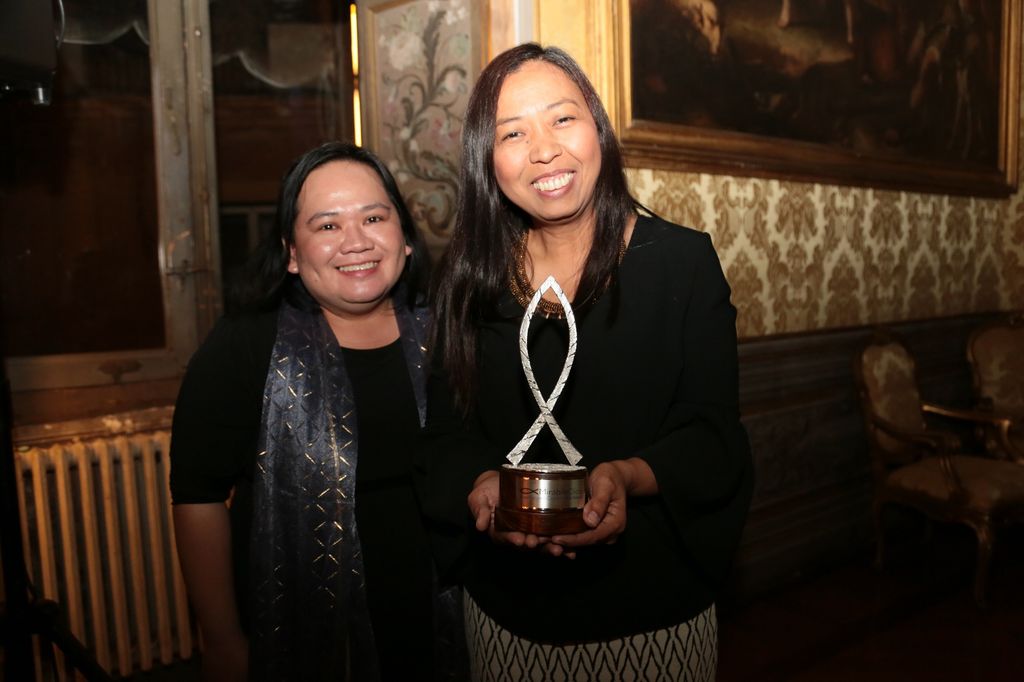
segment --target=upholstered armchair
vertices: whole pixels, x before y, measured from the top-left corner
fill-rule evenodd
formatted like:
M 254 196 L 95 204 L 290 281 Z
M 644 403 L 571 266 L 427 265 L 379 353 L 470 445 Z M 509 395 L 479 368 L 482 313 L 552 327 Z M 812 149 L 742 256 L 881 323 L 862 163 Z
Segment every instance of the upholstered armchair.
M 981 326 L 972 333 L 968 341 L 967 354 L 972 370 L 975 396 L 979 409 L 990 416 L 982 431 L 986 448 L 990 453 L 1024 464 L 1024 316 L 1016 314 L 1007 318 Z
M 936 520 L 966 524 L 974 530 L 978 542 L 975 573 L 974 596 L 979 605 L 985 604 L 985 585 L 994 539 L 994 527 L 1001 523 L 1024 521 L 1024 467 L 1009 461 L 963 453 L 959 439 L 954 433 L 931 428 L 924 418 L 928 414 L 973 421 L 983 416 L 974 411 L 956 410 L 922 402 L 915 377 L 915 363 L 904 345 L 880 333 L 855 357 L 854 372 L 861 399 L 875 485 L 873 509 L 878 542 L 876 560 L 881 565 L 884 542 L 882 515 L 885 506 L 894 503 L 913 508 Z

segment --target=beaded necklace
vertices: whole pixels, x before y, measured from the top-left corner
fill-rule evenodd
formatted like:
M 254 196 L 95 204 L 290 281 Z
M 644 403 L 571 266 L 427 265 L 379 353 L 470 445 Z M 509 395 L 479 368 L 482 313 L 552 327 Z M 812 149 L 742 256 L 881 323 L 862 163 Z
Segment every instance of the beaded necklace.
M 517 303 L 525 309 L 529 304 L 536 292 L 532 287 L 526 271 L 526 246 L 528 233 L 524 231 L 518 246 L 513 265 L 509 274 L 509 282 L 510 290 Z M 558 302 L 541 298 L 536 311 L 546 318 L 560 319 L 566 315 Z M 626 251 L 626 241 L 620 241 L 617 259 L 620 264 Z M 607 283 L 594 294 L 595 299 L 603 293 Z

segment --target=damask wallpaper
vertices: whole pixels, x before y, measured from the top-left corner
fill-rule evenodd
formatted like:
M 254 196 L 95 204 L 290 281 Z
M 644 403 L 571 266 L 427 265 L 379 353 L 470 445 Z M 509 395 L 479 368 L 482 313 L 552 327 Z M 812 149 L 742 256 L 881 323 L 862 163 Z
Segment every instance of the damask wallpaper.
M 665 218 L 711 233 L 733 292 L 733 301 L 739 311 L 737 326 L 741 338 L 1024 307 L 1024 202 L 1020 191 L 1008 200 L 956 197 L 640 169 L 629 169 L 629 179 L 637 199 Z

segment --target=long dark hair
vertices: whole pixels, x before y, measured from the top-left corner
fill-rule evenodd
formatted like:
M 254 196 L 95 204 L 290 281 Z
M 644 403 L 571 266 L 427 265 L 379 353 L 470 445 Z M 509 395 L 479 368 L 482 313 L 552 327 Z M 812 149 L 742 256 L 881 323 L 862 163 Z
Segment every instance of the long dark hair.
M 530 228 L 530 218 L 503 195 L 496 180 L 493 159 L 498 98 L 505 79 L 530 61 L 543 61 L 560 69 L 581 91 L 596 125 L 601 153 L 601 167 L 594 190 L 595 233 L 579 284 L 574 306 L 590 304 L 604 287 L 616 288 L 617 262 L 626 222 L 637 206 L 627 187 L 619 144 L 598 94 L 578 64 L 563 50 L 528 42 L 499 54 L 482 72 L 470 95 L 462 135 L 461 191 L 451 242 L 442 260 L 433 299 L 436 311 L 433 350 L 441 355 L 459 406 L 468 410 L 474 399 L 476 379 L 477 326 L 508 285 L 508 275 L 524 232 Z
M 299 210 L 298 198 L 305 181 L 314 170 L 330 162 L 345 161 L 363 164 L 373 170 L 379 177 L 389 199 L 397 211 L 405 243 L 412 248 L 395 288 L 404 295 L 405 303 L 411 307 L 424 301 L 430 267 L 427 249 L 390 171 L 378 157 L 368 150 L 346 142 L 328 142 L 308 151 L 295 160 L 283 177 L 273 229 L 266 235 L 249 260 L 243 290 L 239 294 L 243 309 L 265 310 L 275 308 L 283 299 L 304 310 L 314 311 L 320 308 L 297 275 L 287 271 L 291 249 L 294 242 L 294 224 Z

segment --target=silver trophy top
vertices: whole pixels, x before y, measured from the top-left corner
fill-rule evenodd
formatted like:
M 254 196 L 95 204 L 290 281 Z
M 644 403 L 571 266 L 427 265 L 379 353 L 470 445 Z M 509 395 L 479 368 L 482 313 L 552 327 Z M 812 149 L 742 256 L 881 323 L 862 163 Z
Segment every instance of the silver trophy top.
M 548 276 L 537 290 L 526 309 L 520 329 L 519 347 L 522 366 L 529 387 L 539 409 L 540 413 L 525 434 L 506 456 L 508 460 L 513 466 L 517 466 L 545 424 L 550 428 L 557 442 L 571 465 L 576 466 L 583 457 L 564 434 L 553 416 L 552 411 L 566 383 L 573 364 L 577 348 L 577 326 L 572 308 L 564 292 L 553 276 Z M 542 396 L 534 375 L 530 361 L 527 342 L 530 324 L 542 297 L 549 290 L 554 292 L 565 313 L 569 334 L 569 342 L 567 354 L 562 370 L 550 395 L 547 399 Z

